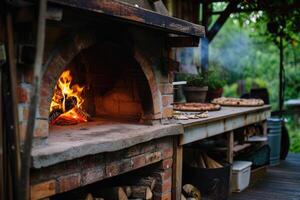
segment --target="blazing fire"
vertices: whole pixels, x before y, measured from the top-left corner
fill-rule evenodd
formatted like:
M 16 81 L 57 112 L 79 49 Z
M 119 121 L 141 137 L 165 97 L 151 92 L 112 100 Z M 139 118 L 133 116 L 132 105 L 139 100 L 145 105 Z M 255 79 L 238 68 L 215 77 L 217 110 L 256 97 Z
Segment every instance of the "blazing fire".
M 82 105 L 84 101 L 81 95 L 84 87 L 80 87 L 77 83 L 71 86 L 72 78 L 71 73 L 68 69 L 61 74 L 58 80 L 54 90 L 54 95 L 53 95 L 50 107 L 50 124 L 63 125 L 69 125 L 76 124 L 82 122 L 86 122 L 88 117 L 87 113 L 82 110 Z

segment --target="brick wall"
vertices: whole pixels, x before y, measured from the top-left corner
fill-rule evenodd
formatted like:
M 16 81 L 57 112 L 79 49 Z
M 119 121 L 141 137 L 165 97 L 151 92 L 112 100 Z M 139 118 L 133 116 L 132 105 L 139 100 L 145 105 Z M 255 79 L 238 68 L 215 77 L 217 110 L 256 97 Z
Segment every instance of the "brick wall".
M 158 164 L 153 171 L 157 180 L 154 191 L 154 199 L 162 199 L 166 200 L 171 199 L 173 152 L 173 140 L 171 137 L 167 137 L 136 145 L 120 151 L 100 154 L 69 161 L 45 168 L 31 170 L 31 199 L 38 199 L 48 197 L 57 194 L 65 192 L 121 174 L 156 163 Z
M 142 115 L 142 120 L 156 120 L 171 117 L 173 111 L 172 106 L 173 98 L 172 75 L 171 71 L 163 73 L 162 68 L 159 63 L 163 56 L 157 53 L 164 49 L 163 40 L 158 46 L 148 47 L 137 44 L 145 42 L 145 38 L 153 38 L 152 36 L 145 35 L 144 41 L 133 41 L 133 47 L 125 54 L 125 58 L 131 56 L 131 60 L 128 64 L 133 64 L 139 67 L 140 72 L 130 71 L 138 80 L 140 76 L 139 73 L 143 73 L 144 80 L 147 87 L 139 88 L 140 91 L 148 91 L 148 93 L 143 93 L 139 97 L 149 98 L 148 103 L 143 104 L 144 99 L 134 99 L 128 107 L 128 102 L 118 101 L 118 107 L 125 108 L 132 107 L 136 108 L 131 110 L 125 109 L 118 112 L 110 111 L 116 115 L 120 115 L 120 113 L 125 113 L 136 116 Z M 58 78 L 62 72 L 71 62 L 79 54 L 97 43 L 97 37 L 89 31 L 88 33 L 80 33 L 71 38 L 64 36 L 65 39 L 61 41 L 58 38 L 62 39 L 57 34 L 55 42 L 46 40 L 45 65 L 45 72 L 42 81 L 36 120 L 36 126 L 34 134 L 35 141 L 39 141 L 45 139 L 49 134 L 48 120 L 50 103 L 53 94 L 53 90 Z M 24 136 L 28 118 L 29 96 L 31 88 L 32 76 L 32 72 L 31 68 L 21 66 L 19 70 L 19 83 L 18 87 L 19 101 L 20 131 L 23 138 Z M 127 60 L 116 62 L 116 58 L 107 57 L 96 51 L 102 56 L 96 55 L 97 60 L 105 58 L 107 60 L 103 63 L 110 61 L 121 68 L 128 68 Z M 126 46 L 121 51 L 121 53 L 128 50 Z M 103 77 L 96 77 L 95 80 L 102 80 Z M 46 33 L 51 36 L 50 30 L 56 32 L 51 29 Z M 144 85 L 137 81 L 136 85 Z M 101 83 L 101 88 L 105 85 Z M 150 107 L 145 104 L 151 104 Z M 120 54 L 115 57 L 119 58 Z M 90 70 L 88 73 L 93 74 Z

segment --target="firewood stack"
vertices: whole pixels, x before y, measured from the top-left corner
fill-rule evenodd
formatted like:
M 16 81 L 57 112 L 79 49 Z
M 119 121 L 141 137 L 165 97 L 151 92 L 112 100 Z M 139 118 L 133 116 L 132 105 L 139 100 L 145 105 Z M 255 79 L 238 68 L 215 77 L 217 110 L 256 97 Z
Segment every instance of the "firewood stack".
M 146 200 L 151 200 L 153 197 L 153 190 L 155 186 L 156 180 L 154 177 L 149 176 L 145 177 L 128 180 L 127 183 L 129 185 L 121 186 L 117 186 L 108 188 L 104 188 L 100 190 L 93 193 L 94 194 L 88 193 L 86 196 L 84 200 L 129 200 L 133 199 Z
M 193 149 L 189 149 L 188 154 L 193 156 L 188 158 L 188 162 L 187 164 L 192 167 L 199 168 L 211 168 L 209 169 L 220 168 L 224 166 L 212 158 L 207 155 L 206 153 Z M 182 191 L 181 200 L 200 200 L 203 198 L 199 189 L 193 185 L 189 184 L 185 184 L 182 188 Z

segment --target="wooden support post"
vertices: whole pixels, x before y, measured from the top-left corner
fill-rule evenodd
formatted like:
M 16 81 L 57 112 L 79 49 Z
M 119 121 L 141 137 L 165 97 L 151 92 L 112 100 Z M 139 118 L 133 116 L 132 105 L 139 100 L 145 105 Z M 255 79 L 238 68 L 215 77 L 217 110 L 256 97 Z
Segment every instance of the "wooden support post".
M 179 137 L 176 137 L 174 140 L 173 144 L 174 148 L 173 165 L 173 170 L 172 175 L 173 173 L 172 182 L 172 199 L 176 200 L 180 200 L 181 198 L 182 180 L 182 172 L 183 154 L 183 148 L 180 144 L 179 146 Z
M 262 122 L 263 134 L 265 136 L 267 136 L 267 121 L 266 120 Z
M 233 156 L 234 140 L 234 133 L 235 132 L 231 131 L 227 133 L 227 148 L 228 146 L 227 151 L 227 160 L 229 163 L 233 163 Z

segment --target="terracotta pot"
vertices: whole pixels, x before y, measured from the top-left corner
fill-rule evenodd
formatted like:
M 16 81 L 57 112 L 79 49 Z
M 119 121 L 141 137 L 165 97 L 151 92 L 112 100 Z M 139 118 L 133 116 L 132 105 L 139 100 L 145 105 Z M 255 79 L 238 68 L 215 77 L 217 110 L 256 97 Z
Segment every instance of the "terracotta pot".
M 185 96 L 188 103 L 189 102 L 198 102 L 202 103 L 205 102 L 206 97 L 208 89 L 208 86 L 204 86 L 202 87 L 184 87 Z
M 217 88 L 219 89 L 209 90 L 208 89 L 207 95 L 207 99 L 206 97 L 207 102 L 211 102 L 212 100 L 216 98 L 220 98 L 222 96 L 223 92 L 223 88 Z

